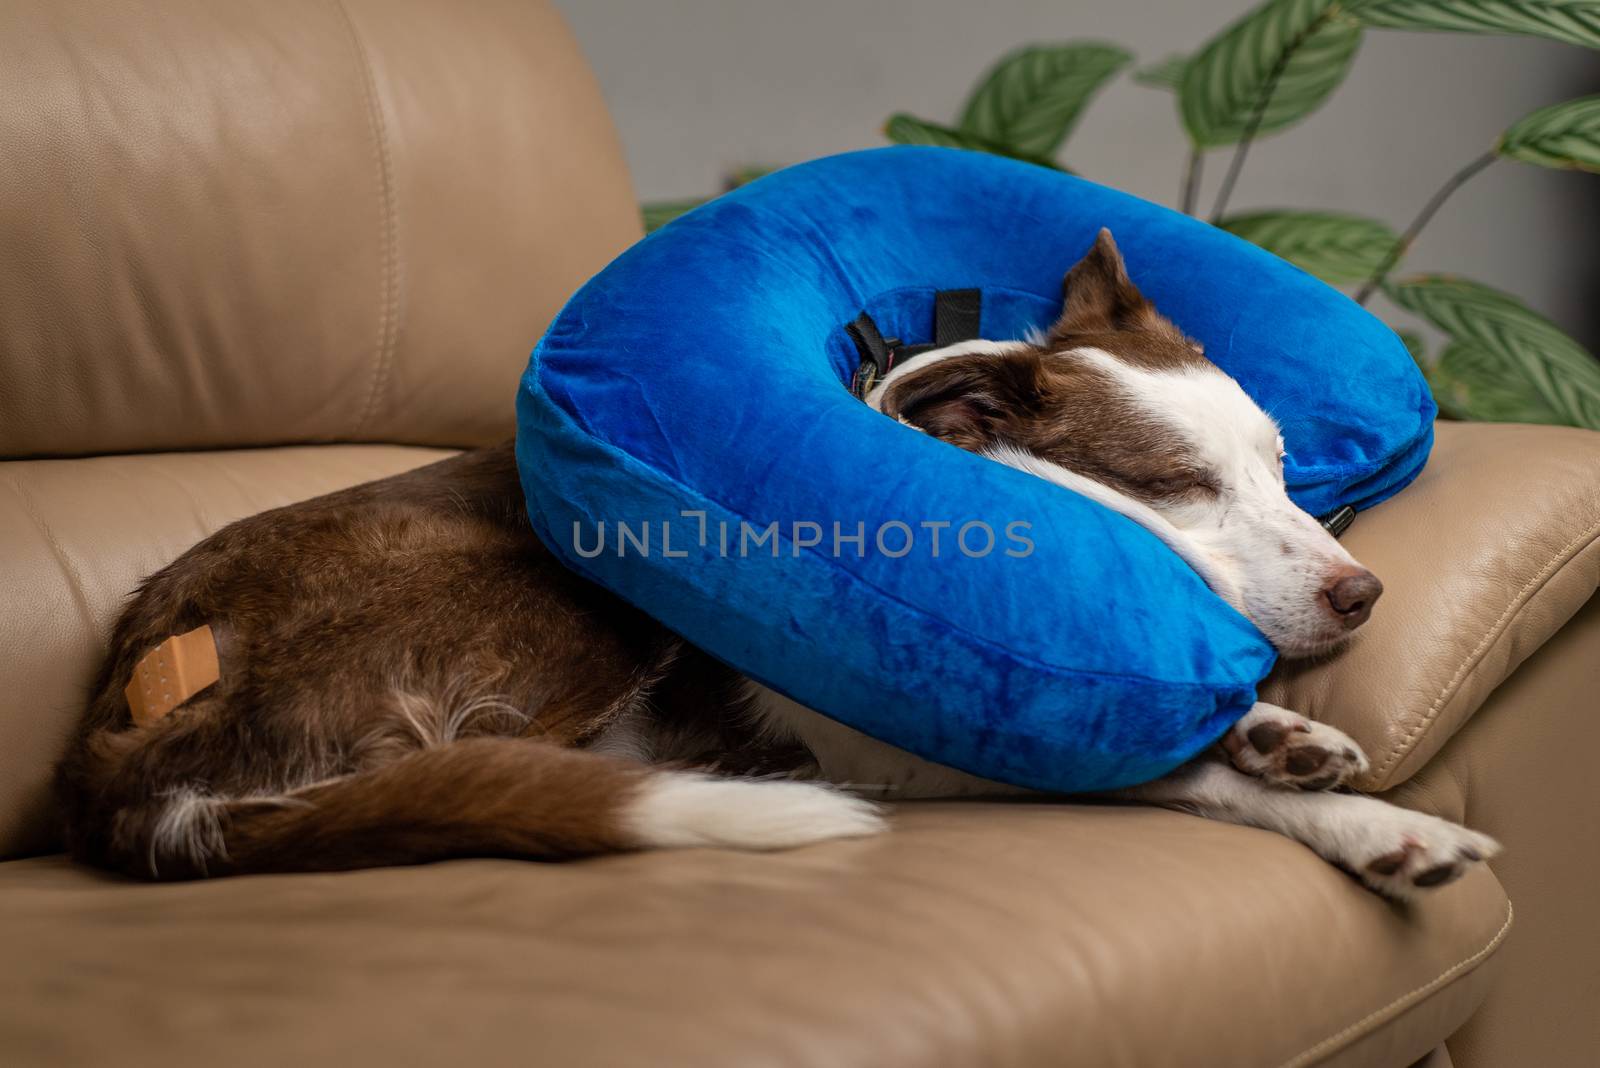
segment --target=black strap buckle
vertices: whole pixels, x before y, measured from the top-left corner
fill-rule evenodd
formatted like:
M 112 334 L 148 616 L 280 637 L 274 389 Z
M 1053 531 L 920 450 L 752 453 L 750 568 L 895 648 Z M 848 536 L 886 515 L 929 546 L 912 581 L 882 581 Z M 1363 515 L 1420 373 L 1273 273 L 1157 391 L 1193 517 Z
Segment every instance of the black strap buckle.
M 935 293 L 933 343 L 904 346 L 898 338 L 884 338 L 870 315 L 864 311 L 846 327 L 856 346 L 860 360 L 851 384 L 851 392 L 862 400 L 898 364 L 929 351 L 980 337 L 982 293 L 979 288 L 956 290 L 940 290 Z
M 894 349 L 890 342 L 898 343 L 897 339 L 884 339 L 870 315 L 864 311 L 845 328 L 855 343 L 860 360 L 851 384 L 851 393 L 860 399 L 864 399 L 878 381 L 887 376 L 893 362 Z
M 1318 522 L 1332 535 L 1337 539 L 1351 525 L 1357 513 L 1351 505 L 1343 505 L 1333 511 L 1318 518 Z

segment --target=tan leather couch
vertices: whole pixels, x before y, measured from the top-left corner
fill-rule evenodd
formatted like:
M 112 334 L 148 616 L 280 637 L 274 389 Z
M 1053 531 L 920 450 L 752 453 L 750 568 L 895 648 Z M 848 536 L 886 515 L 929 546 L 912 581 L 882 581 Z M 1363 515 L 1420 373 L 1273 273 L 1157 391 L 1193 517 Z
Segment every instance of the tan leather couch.
M 119 605 L 140 578 L 234 517 L 402 469 L 509 432 L 514 385 L 529 348 L 567 293 L 639 234 L 630 185 L 597 88 L 558 17 L 531 0 L 13 0 L 0 6 L 0 854 L 0 1008 L 0 1064 L 536 1064 L 1265 1066 L 1450 1064 L 1471 1068 L 1589 1065 L 1600 1048 L 1600 937 L 1590 905 L 1600 876 L 1592 767 L 1600 750 L 1600 434 L 1534 427 L 1441 425 L 1436 455 L 1413 489 L 1360 517 L 1346 539 L 1390 590 L 1362 642 L 1344 657 L 1273 679 L 1268 691 L 1355 734 L 1375 759 L 1365 788 L 1472 823 L 1505 841 L 1504 859 L 1408 910 L 1379 900 L 1290 840 L 1155 809 L 1036 803 L 907 804 L 887 837 L 761 857 L 693 850 L 557 865 L 484 860 L 354 873 L 143 886 L 70 866 L 55 848 L 49 778 Z

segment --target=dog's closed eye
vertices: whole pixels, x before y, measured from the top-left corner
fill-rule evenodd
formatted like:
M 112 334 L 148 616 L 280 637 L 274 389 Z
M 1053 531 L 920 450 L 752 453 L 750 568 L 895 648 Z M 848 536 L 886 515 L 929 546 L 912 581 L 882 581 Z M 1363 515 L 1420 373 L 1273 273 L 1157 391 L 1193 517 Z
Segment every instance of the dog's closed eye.
M 1153 477 L 1128 480 L 1142 489 L 1150 496 L 1172 500 L 1214 498 L 1221 493 L 1221 484 L 1213 475 L 1200 471 L 1182 471 Z

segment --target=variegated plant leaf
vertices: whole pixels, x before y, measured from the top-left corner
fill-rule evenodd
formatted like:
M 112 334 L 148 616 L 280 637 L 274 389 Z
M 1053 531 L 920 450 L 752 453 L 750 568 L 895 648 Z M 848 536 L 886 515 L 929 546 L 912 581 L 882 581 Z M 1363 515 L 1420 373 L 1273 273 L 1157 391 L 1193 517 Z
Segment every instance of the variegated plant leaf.
M 1053 169 L 1066 170 L 1048 158 L 1021 154 L 1009 147 L 963 131 L 927 121 L 905 113 L 896 113 L 886 123 L 884 133 L 890 140 L 900 144 L 927 145 L 980 151 L 1022 160 Z
M 1515 297 L 1482 284 L 1457 277 L 1435 275 L 1414 277 L 1386 284 L 1384 290 L 1395 303 L 1427 319 L 1457 341 L 1479 351 L 1503 368 L 1502 381 L 1521 381 L 1564 424 L 1600 429 L 1600 365 L 1589 352 L 1549 321 Z
M 1179 89 L 1189 57 L 1182 54 L 1174 54 L 1154 64 L 1142 68 L 1134 73 L 1133 80 L 1141 85 L 1175 91 Z
M 1590 96 L 1560 103 L 1538 110 L 1518 121 L 1503 134 L 1495 149 L 1502 156 L 1547 167 L 1600 172 L 1600 96 Z
M 1397 235 L 1384 223 L 1368 218 L 1334 212 L 1280 210 L 1255 212 L 1227 217 L 1217 223 L 1220 227 L 1260 246 L 1331 284 L 1353 283 L 1368 278 L 1379 268 L 1398 240 Z
M 1048 158 L 1056 153 L 1076 123 L 1084 107 L 1100 87 L 1133 59 L 1132 54 L 1117 46 L 1089 41 L 1021 48 L 1002 58 L 985 76 L 966 102 L 958 129 L 964 133 L 1004 147 L 1020 157 Z
M 1368 26 L 1392 29 L 1528 35 L 1548 38 L 1592 48 L 1600 48 L 1600 4 L 1592 0 L 1347 0 L 1346 8 Z
M 1473 343 L 1456 340 L 1449 343 L 1427 375 L 1431 389 L 1442 410 L 1476 421 L 1561 424 L 1567 421 L 1546 403 L 1529 381 L 1519 375 L 1501 359 Z
M 1192 142 L 1203 148 L 1237 143 L 1250 129 L 1257 111 L 1261 112 L 1258 135 L 1281 130 L 1299 122 L 1319 107 L 1342 81 L 1360 44 L 1362 25 L 1344 14 L 1337 0 L 1269 0 L 1224 30 L 1186 64 L 1180 88 L 1180 112 Z

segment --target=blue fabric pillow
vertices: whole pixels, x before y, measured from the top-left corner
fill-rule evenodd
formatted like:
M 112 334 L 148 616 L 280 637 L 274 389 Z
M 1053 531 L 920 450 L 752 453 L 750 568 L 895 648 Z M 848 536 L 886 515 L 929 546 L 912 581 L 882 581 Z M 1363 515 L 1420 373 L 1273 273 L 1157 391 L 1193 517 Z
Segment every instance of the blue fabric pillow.
M 703 206 L 635 245 L 574 295 L 538 345 L 519 391 L 517 451 L 530 515 L 540 537 L 569 565 L 745 673 L 842 722 L 927 758 L 995 779 L 1046 790 L 1089 791 L 1155 778 L 1202 750 L 1249 707 L 1275 653 L 1262 635 L 1141 526 L 1072 493 L 924 435 L 872 411 L 846 390 L 858 358 L 844 325 L 866 309 L 887 336 L 929 342 L 935 290 L 981 288 L 983 337 L 1011 339 L 1058 316 L 1062 275 L 1109 225 L 1138 287 L 1283 424 L 1291 496 L 1311 513 L 1372 504 L 1403 488 L 1426 461 L 1435 407 L 1405 348 L 1388 328 L 1338 292 L 1246 242 L 1161 206 L 1034 165 L 946 149 L 901 147 L 844 154 L 783 170 Z

